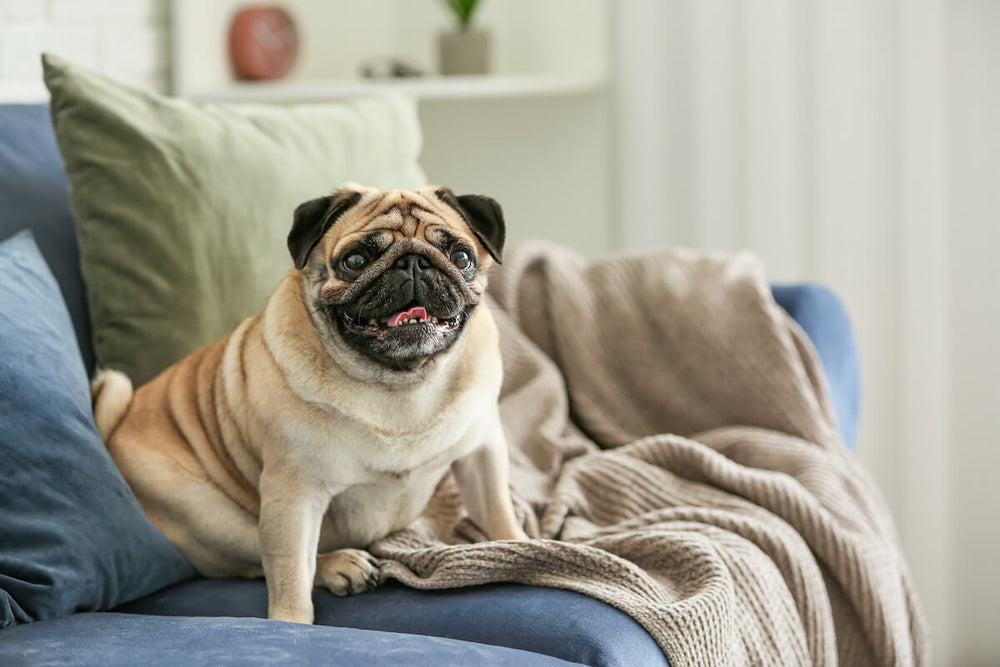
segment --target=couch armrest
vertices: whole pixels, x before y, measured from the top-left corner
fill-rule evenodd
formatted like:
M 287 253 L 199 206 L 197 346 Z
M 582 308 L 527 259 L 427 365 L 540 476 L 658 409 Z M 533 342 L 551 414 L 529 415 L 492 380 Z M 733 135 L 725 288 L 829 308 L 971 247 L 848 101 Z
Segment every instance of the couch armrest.
M 845 308 L 838 297 L 829 289 L 819 284 L 772 284 L 772 292 L 777 303 L 793 317 L 810 338 L 820 357 L 828 380 L 832 402 L 844 443 L 853 450 L 856 442 L 860 395 L 859 361 L 856 341 L 851 323 Z

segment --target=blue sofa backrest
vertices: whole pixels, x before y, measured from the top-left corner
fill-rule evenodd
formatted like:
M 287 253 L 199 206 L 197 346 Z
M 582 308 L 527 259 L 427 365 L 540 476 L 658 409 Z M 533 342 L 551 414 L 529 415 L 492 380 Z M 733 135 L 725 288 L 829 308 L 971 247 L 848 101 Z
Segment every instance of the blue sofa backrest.
M 0 241 L 23 229 L 31 229 L 37 243 L 59 284 L 71 316 L 88 374 L 94 371 L 94 358 L 85 288 L 81 273 L 75 227 L 69 204 L 67 180 L 50 121 L 48 104 L 9 104 L 0 106 Z

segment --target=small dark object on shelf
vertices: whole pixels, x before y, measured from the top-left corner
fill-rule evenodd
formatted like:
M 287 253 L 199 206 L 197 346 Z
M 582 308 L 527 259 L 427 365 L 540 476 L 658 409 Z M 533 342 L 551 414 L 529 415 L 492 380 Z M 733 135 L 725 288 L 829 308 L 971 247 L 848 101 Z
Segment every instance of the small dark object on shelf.
M 396 57 L 375 57 L 360 63 L 358 70 L 361 77 L 371 79 L 402 78 L 417 78 L 425 75 L 422 70 Z

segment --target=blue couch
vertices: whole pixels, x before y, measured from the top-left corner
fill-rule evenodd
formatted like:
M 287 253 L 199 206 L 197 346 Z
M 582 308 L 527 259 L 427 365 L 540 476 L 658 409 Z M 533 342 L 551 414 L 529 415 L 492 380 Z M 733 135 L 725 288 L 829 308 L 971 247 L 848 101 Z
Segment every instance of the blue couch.
M 517 665 L 577 664 L 638 666 L 668 664 L 658 646 L 639 624 L 622 612 L 602 602 L 569 591 L 505 584 L 441 591 L 418 591 L 390 582 L 370 593 L 343 599 L 315 590 L 316 625 L 309 627 L 266 620 L 266 589 L 263 581 L 195 579 L 160 590 L 107 611 L 84 613 L 0 629 L 0 664 L 234 664 L 472 664 L 476 662 Z M 0 242 L 23 228 L 31 229 L 66 301 L 88 373 L 94 371 L 87 308 L 65 178 L 45 105 L 0 105 Z M 774 285 L 775 300 L 793 316 L 814 342 L 826 370 L 844 442 L 852 447 L 856 433 L 859 386 L 856 350 L 850 324 L 840 303 L 828 289 L 813 285 Z

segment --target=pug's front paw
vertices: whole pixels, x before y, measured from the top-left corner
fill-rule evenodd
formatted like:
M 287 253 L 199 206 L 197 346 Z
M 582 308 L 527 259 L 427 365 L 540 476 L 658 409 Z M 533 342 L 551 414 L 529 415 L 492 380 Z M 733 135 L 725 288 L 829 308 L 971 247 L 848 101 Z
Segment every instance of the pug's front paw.
M 357 549 L 343 549 L 323 554 L 317 557 L 315 584 L 324 586 L 337 596 L 344 596 L 361 593 L 375 588 L 379 583 L 379 569 L 377 560 L 366 551 Z

